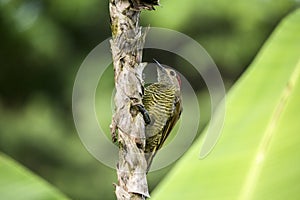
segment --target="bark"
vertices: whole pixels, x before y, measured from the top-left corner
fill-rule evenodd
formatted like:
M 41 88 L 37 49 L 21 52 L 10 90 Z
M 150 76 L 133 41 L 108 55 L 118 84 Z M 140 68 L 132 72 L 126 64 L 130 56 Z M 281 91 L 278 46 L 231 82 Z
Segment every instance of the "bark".
M 147 164 L 144 156 L 145 140 L 145 123 L 142 115 L 138 110 L 136 105 L 142 105 L 143 89 L 142 71 L 147 63 L 142 63 L 142 52 L 146 33 L 142 32 L 142 28 L 139 25 L 139 17 L 141 9 L 147 9 L 152 10 L 154 5 L 159 3 L 154 0 L 147 0 L 146 3 L 142 0 L 110 0 L 110 11 L 112 35 L 111 46 L 114 67 L 116 92 L 115 99 L 115 113 L 112 120 L 111 131 L 113 141 L 117 141 L 119 146 L 119 161 L 117 165 L 117 169 L 118 181 L 115 192 L 118 200 L 144 199 L 149 196 L 147 181 L 146 176 Z

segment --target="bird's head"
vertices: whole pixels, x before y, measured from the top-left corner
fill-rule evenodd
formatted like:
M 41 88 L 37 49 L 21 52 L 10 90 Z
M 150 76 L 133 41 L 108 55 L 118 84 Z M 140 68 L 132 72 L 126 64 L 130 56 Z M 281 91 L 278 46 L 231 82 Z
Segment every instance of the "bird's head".
M 163 67 L 158 61 L 154 60 L 158 66 L 157 68 L 158 82 L 159 82 L 166 85 L 171 85 L 176 87 L 176 89 L 180 90 L 181 84 L 181 80 L 179 75 L 174 69 L 170 68 Z

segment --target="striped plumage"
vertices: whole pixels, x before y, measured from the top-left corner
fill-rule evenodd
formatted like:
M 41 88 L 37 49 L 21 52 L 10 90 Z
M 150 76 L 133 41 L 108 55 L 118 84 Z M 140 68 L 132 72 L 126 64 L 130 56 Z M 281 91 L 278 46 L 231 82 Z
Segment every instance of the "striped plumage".
M 149 170 L 152 160 L 156 153 L 162 146 L 172 129 L 175 125 L 179 118 L 182 110 L 180 90 L 180 81 L 179 77 L 173 69 L 167 68 L 162 67 L 158 62 L 158 82 L 150 85 L 146 87 L 144 92 L 143 103 L 145 108 L 148 112 L 151 122 L 146 127 L 145 134 L 146 132 L 146 142 L 145 155 Z

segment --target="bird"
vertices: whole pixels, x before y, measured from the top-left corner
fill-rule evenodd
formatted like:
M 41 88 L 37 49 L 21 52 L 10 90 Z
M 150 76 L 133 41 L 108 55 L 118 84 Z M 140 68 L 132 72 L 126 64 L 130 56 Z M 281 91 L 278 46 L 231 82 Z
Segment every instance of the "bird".
M 176 71 L 171 68 L 167 68 L 161 65 L 158 61 L 154 60 L 157 65 L 157 82 L 151 84 L 144 88 L 144 95 L 142 99 L 143 104 L 145 109 L 150 117 L 150 121 L 146 124 L 145 129 L 146 143 L 144 152 L 145 158 L 147 162 L 147 169 L 146 173 L 148 173 L 153 160 L 157 152 L 163 145 L 173 128 L 179 119 L 181 115 L 183 109 L 182 105 L 181 88 L 181 81 L 180 77 Z

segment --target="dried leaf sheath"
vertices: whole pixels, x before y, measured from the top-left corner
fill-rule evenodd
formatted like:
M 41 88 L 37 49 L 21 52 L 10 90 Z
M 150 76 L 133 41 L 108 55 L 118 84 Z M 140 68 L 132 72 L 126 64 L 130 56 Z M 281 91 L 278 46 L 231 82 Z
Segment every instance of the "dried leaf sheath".
M 145 36 L 138 24 L 139 21 L 140 9 L 153 9 L 153 5 L 157 5 L 158 1 L 114 0 L 110 0 L 110 8 L 112 35 L 111 46 L 115 75 L 115 85 L 116 89 L 115 102 L 116 109 L 112 120 L 111 131 L 113 139 L 117 140 L 119 144 L 119 161 L 117 165 L 118 181 L 116 185 L 116 195 L 118 200 L 137 199 L 144 199 L 149 196 L 148 187 L 146 177 L 147 164 L 144 156 L 145 140 L 145 123 L 142 116 L 139 111 L 133 108 L 136 104 L 142 104 L 143 86 L 142 74 L 145 64 L 141 63 L 142 59 L 142 52 Z

